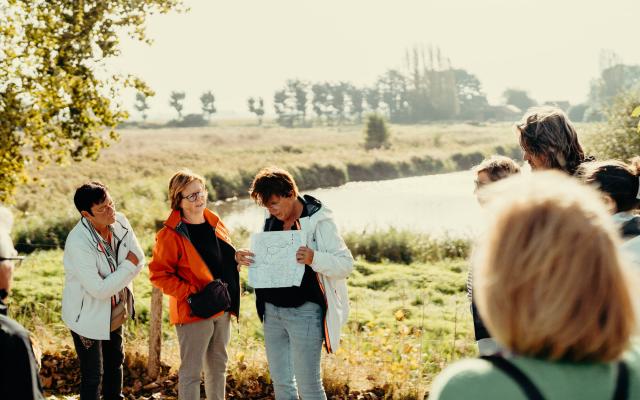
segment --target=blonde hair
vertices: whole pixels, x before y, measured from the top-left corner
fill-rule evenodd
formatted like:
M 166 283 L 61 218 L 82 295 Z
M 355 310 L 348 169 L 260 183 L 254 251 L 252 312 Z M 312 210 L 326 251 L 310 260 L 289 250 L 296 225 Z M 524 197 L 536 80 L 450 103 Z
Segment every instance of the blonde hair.
M 520 172 L 520 166 L 512 159 L 508 157 L 499 155 L 493 155 L 488 158 L 484 159 L 481 163 L 473 168 L 473 170 L 477 175 L 483 172 L 487 173 L 491 181 L 494 182 Z
M 474 292 L 479 309 L 489 330 L 502 345 L 518 354 L 552 360 L 608 362 L 619 358 L 628 346 L 636 323 L 629 285 L 629 279 L 618 252 L 619 239 L 615 226 L 595 190 L 557 172 L 549 171 L 511 178 L 491 185 L 489 189 L 494 195 L 493 206 L 497 216 L 479 249 L 475 266 L 476 288 Z
M 180 203 L 182 199 L 182 190 L 193 181 L 197 181 L 201 183 L 204 189 L 207 186 L 203 177 L 187 169 L 183 169 L 175 173 L 170 180 L 169 187 L 169 198 L 172 210 L 180 210 Z

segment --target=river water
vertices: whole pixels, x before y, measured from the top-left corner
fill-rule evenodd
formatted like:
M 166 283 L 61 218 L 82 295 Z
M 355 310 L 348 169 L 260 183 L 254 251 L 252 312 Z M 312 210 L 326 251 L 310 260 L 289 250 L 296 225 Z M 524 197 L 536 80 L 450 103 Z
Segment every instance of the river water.
M 452 173 L 369 182 L 351 182 L 339 187 L 306 191 L 302 194 L 309 194 L 317 198 L 333 211 L 336 223 L 342 231 L 370 231 L 378 229 L 385 230 L 392 227 L 437 235 L 470 236 L 479 231 L 482 220 L 482 212 L 473 193 L 475 175 L 470 170 Z M 252 199 L 239 199 L 212 206 L 221 216 L 226 225 L 231 229 L 242 227 L 255 231 L 261 229 L 266 211 L 253 203 Z

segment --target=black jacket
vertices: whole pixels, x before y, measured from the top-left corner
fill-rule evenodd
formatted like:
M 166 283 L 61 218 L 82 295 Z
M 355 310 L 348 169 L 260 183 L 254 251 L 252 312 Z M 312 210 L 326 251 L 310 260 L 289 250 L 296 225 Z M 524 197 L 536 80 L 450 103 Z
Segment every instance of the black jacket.
M 29 337 L 29 332 L 17 322 L 6 316 L 6 309 L 0 300 L 0 337 L 0 398 L 15 400 L 44 400 L 38 373 L 38 368 Z

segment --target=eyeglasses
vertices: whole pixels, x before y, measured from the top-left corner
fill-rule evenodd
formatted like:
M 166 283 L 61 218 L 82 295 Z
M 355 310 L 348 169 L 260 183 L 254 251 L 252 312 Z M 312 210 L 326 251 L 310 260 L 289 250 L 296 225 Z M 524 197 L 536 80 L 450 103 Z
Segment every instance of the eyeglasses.
M 0 257 L 0 262 L 8 261 L 12 261 L 14 263 L 14 267 L 18 268 L 23 260 L 24 260 L 25 256 L 15 256 L 13 257 Z
M 204 190 L 202 191 L 196 192 L 186 196 L 182 196 L 182 199 L 186 199 L 190 202 L 194 202 L 199 198 L 206 198 L 208 192 L 206 191 L 208 190 Z
M 95 210 L 95 213 L 102 214 L 104 213 L 110 208 L 115 210 L 116 204 L 111 198 L 108 203 L 105 205 Z

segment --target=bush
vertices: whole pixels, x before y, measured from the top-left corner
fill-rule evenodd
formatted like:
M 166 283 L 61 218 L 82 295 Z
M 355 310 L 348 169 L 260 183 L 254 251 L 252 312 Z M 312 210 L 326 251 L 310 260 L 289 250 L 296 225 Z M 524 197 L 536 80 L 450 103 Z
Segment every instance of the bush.
M 586 109 L 587 111 L 588 106 L 586 103 L 582 103 L 570 107 L 568 111 L 568 116 L 571 121 L 576 122 L 581 122 L 584 120 Z
M 370 181 L 375 180 L 374 174 L 369 166 L 364 164 L 347 163 L 347 173 L 349 181 Z
M 188 114 L 181 120 L 172 120 L 167 123 L 167 127 L 203 127 L 208 125 L 207 121 L 202 114 Z
M 427 155 L 421 158 L 416 156 L 412 157 L 411 161 L 415 175 L 421 175 L 439 172 L 442 172 L 444 165 L 441 160 L 432 158 L 432 157 Z
M 46 221 L 42 221 L 37 226 L 33 226 L 21 228 L 16 227 L 15 233 L 15 248 L 20 253 L 30 253 L 38 249 L 44 249 L 63 248 L 67 237 L 69 233 L 78 222 L 79 217 L 74 215 L 73 217 L 61 217 L 58 219 Z
M 367 150 L 379 148 L 386 148 L 390 147 L 390 131 L 383 117 L 377 114 L 370 114 L 367 118 L 365 133 L 365 147 Z
M 456 238 L 444 237 L 434 238 L 426 234 L 417 233 L 405 230 L 397 230 L 393 228 L 386 231 L 376 231 L 369 233 L 349 233 L 345 235 L 345 241 L 354 256 L 360 256 L 370 262 L 381 262 L 385 260 L 407 264 L 414 262 L 431 262 L 449 259 L 467 258 L 470 252 L 470 240 L 463 238 Z
M 483 153 L 477 152 L 469 153 L 464 154 L 460 153 L 456 153 L 450 157 L 454 163 L 457 170 L 467 170 L 478 164 L 483 161 L 484 157 Z
M 631 116 L 633 112 L 640 104 L 640 91 L 630 91 L 615 98 L 612 106 L 605 111 L 607 123 L 602 126 L 602 130 L 593 140 L 593 147 L 597 154 L 598 158 L 627 160 L 640 154 L 640 135 L 638 131 L 638 123 L 640 118 Z
M 206 174 L 205 178 L 210 185 L 213 192 L 210 197 L 214 200 L 222 200 L 236 196 L 238 193 L 237 184 L 234 179 L 224 175 L 214 172 L 208 174 Z

